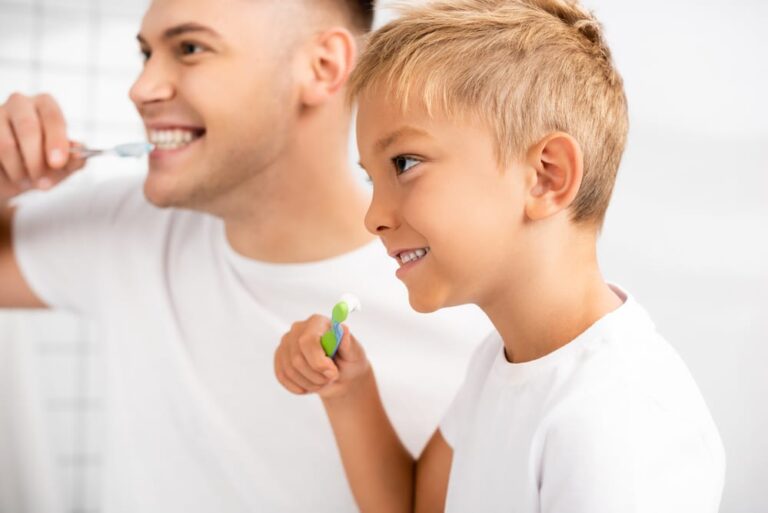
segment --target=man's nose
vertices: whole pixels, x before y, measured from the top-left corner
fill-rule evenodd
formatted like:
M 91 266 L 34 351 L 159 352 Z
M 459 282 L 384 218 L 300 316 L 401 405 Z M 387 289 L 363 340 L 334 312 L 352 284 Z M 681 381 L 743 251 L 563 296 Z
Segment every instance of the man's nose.
M 141 73 L 132 86 L 129 93 L 130 98 L 139 110 L 144 105 L 155 102 L 171 100 L 175 94 L 175 84 L 172 74 L 165 64 L 159 59 L 153 60 L 151 57 L 146 63 Z

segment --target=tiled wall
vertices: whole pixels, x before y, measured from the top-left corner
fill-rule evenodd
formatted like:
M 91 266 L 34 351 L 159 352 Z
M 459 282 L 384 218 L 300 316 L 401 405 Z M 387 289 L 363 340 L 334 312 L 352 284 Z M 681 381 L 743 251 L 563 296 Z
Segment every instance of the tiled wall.
M 48 92 L 59 101 L 67 120 L 71 138 L 96 147 L 143 139 L 141 125 L 126 93 L 142 64 L 135 38 L 146 2 L 142 0 L 0 0 L 0 103 L 15 91 L 29 94 Z M 99 511 L 101 410 L 103 381 L 99 341 L 90 336 L 89 325 L 64 313 L 12 311 L 0 311 L 0 354 L 11 355 L 32 365 L 10 362 L 0 368 L 24 368 L 29 371 L 22 379 L 26 399 L 36 400 L 44 429 L 15 434 L 26 440 L 9 440 L 22 459 L 33 459 L 27 452 L 38 446 L 41 457 L 35 469 L 40 481 L 12 491 L 20 496 L 10 500 L 6 489 L 6 505 L 0 504 L 0 511 L 13 507 L 36 512 L 39 508 L 64 513 L 95 513 Z M 116 173 L 141 172 L 142 162 L 105 159 L 90 163 L 86 170 L 63 185 L 75 188 L 79 181 L 94 180 Z M 14 422 L 30 412 L 13 411 L 13 402 L 0 404 L 0 421 Z M 0 467 L 0 481 L 13 482 L 10 478 L 18 469 Z M 11 379 L 0 375 L 1 385 Z M 36 397 L 28 397 L 31 389 Z

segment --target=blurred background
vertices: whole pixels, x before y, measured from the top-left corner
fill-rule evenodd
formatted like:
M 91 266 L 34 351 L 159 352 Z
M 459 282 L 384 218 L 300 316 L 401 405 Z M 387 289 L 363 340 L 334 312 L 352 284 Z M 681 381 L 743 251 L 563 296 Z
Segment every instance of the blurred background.
M 682 355 L 697 380 L 723 437 L 728 459 L 726 485 L 721 508 L 722 513 L 760 513 L 768 510 L 768 400 L 768 373 L 764 369 L 768 360 L 768 57 L 768 2 L 757 0 L 712 1 L 680 0 L 583 0 L 602 21 L 620 71 L 624 77 L 632 115 L 629 141 L 599 249 L 606 277 L 630 290 L 655 318 L 659 329 Z M 98 513 L 100 509 L 101 416 L 103 409 L 103 350 L 86 322 L 60 312 L 0 311 L 0 513 Z M 126 93 L 142 64 L 135 39 L 147 0 L 0 0 L 0 103 L 15 91 L 26 93 L 49 92 L 58 99 L 67 117 L 72 138 L 97 146 L 143 139 L 143 129 Z M 84 181 L 103 180 L 117 173 L 142 173 L 146 167 L 143 161 L 97 160 L 63 186 L 76 187 Z M 379 12 L 379 24 L 393 16 L 389 9 Z

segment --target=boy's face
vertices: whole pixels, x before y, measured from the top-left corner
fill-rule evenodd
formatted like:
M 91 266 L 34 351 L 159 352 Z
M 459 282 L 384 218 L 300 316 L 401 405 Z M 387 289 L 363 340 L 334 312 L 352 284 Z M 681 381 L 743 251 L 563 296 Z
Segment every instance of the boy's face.
M 500 169 L 491 132 L 478 123 L 445 119 L 441 116 L 429 117 L 424 108 L 410 108 L 406 114 L 382 94 L 363 94 L 359 103 L 357 137 L 362 164 L 372 179 L 374 189 L 372 202 L 366 217 L 366 227 L 373 233 L 380 236 L 390 255 L 401 263 L 396 275 L 407 285 L 411 306 L 418 311 L 427 312 L 443 307 L 466 303 L 482 304 L 493 295 L 500 273 L 509 275 L 509 267 L 514 266 L 519 255 L 520 233 L 523 228 L 525 188 L 523 173 L 514 168 Z
M 292 130 L 291 108 L 294 97 L 290 48 L 294 30 L 287 30 L 290 18 L 300 2 L 233 0 L 154 0 L 146 14 L 139 33 L 139 42 L 146 59 L 144 69 L 131 89 L 130 95 L 144 121 L 149 140 L 158 146 L 151 155 L 145 191 L 151 201 L 160 206 L 180 206 L 202 208 L 257 174 L 279 156 Z

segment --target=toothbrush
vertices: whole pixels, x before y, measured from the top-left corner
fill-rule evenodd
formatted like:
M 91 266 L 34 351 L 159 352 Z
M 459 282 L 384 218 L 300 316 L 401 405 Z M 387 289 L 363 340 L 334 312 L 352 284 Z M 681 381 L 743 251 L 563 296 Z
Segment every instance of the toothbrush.
M 69 153 L 79 158 L 89 158 L 94 156 L 107 155 L 109 154 L 121 157 L 141 157 L 154 150 L 155 146 L 154 144 L 144 142 L 134 143 L 120 144 L 111 148 L 103 149 L 96 149 L 84 147 L 70 147 Z
M 355 296 L 351 294 L 344 294 L 332 310 L 332 327 L 321 338 L 321 344 L 327 356 L 331 358 L 335 357 L 339 345 L 343 336 L 343 329 L 341 325 L 347 319 L 349 314 L 352 312 L 361 310 L 361 305 L 359 299 Z

